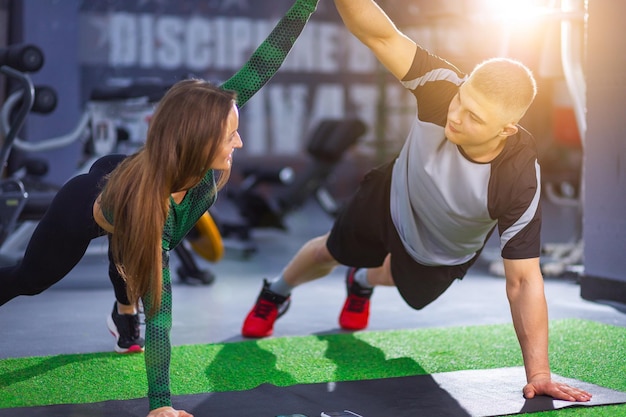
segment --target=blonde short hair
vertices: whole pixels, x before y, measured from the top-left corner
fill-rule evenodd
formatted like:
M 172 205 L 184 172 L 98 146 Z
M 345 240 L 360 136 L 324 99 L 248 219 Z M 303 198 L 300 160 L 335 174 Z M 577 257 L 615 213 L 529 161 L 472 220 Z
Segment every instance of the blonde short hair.
M 503 108 L 503 116 L 517 123 L 524 115 L 532 103 L 537 93 L 537 87 L 535 79 L 530 69 L 520 62 L 509 58 L 491 58 L 477 65 L 470 74 L 468 82 L 489 99 L 497 102 Z

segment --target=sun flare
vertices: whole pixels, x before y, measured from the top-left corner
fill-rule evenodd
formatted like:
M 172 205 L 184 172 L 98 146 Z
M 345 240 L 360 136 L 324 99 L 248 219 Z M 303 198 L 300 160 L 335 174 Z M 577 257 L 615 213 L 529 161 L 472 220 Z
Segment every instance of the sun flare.
M 535 21 L 545 16 L 552 9 L 548 6 L 549 1 L 543 0 L 482 0 L 482 10 L 498 20 L 512 22 L 524 22 Z

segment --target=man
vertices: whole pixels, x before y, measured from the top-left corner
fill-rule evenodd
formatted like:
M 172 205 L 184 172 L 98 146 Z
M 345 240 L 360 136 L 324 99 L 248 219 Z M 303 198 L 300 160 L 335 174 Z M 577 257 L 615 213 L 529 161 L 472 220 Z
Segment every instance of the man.
M 521 347 L 527 379 L 523 392 L 527 399 L 541 394 L 568 401 L 588 401 L 592 395 L 573 387 L 552 381 L 548 358 L 548 315 L 539 262 L 541 213 L 539 204 L 540 178 L 534 139 L 518 125 L 536 95 L 536 83 L 530 71 L 521 63 L 508 59 L 492 59 L 479 64 L 468 77 L 447 62 L 429 53 L 399 31 L 380 7 L 373 0 L 335 0 L 336 7 L 346 26 L 417 99 L 417 116 L 397 160 L 372 170 L 364 178 L 359 189 L 337 218 L 330 233 L 307 242 L 274 281 L 265 283 L 255 305 L 245 319 L 241 333 L 247 337 L 264 337 L 272 334 L 274 322 L 288 308 L 290 292 L 297 286 L 328 274 L 339 264 L 350 266 L 346 279 L 348 295 L 339 319 L 341 328 L 355 330 L 366 328 L 369 315 L 369 300 L 375 285 L 394 285 L 410 307 L 421 309 L 442 294 L 455 279 L 461 279 L 479 255 L 490 235 L 497 227 L 506 274 L 506 286 L 514 327 Z

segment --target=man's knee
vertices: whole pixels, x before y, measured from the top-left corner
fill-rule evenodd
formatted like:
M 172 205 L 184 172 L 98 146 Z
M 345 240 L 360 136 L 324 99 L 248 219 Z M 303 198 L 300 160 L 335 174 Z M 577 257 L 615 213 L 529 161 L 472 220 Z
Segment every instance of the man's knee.
M 408 305 L 412 308 L 416 310 L 421 310 L 435 300 L 427 300 L 415 298 L 404 298 Z
M 402 297 L 408 305 L 412 308 L 416 310 L 420 310 L 430 304 L 442 295 L 445 289 L 438 289 L 434 291 L 425 287 L 420 290 L 416 287 L 411 288 L 399 288 L 399 291 Z
M 311 246 L 312 251 L 315 262 L 322 264 L 338 264 L 338 262 L 333 256 L 327 248 L 327 244 L 328 234 L 312 239 L 309 243 Z

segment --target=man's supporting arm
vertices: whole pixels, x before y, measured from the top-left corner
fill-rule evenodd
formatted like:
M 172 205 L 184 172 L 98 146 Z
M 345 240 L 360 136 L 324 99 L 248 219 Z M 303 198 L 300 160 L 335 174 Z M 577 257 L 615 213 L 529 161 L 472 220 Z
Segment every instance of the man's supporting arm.
M 591 397 L 589 393 L 568 385 L 552 381 L 548 355 L 548 312 L 543 283 L 543 279 L 538 258 L 516 260 L 504 259 L 507 295 L 510 305 L 513 323 L 521 348 L 527 380 L 523 393 L 526 398 L 532 398 L 538 395 L 547 395 L 557 399 L 571 401 L 589 401 Z

